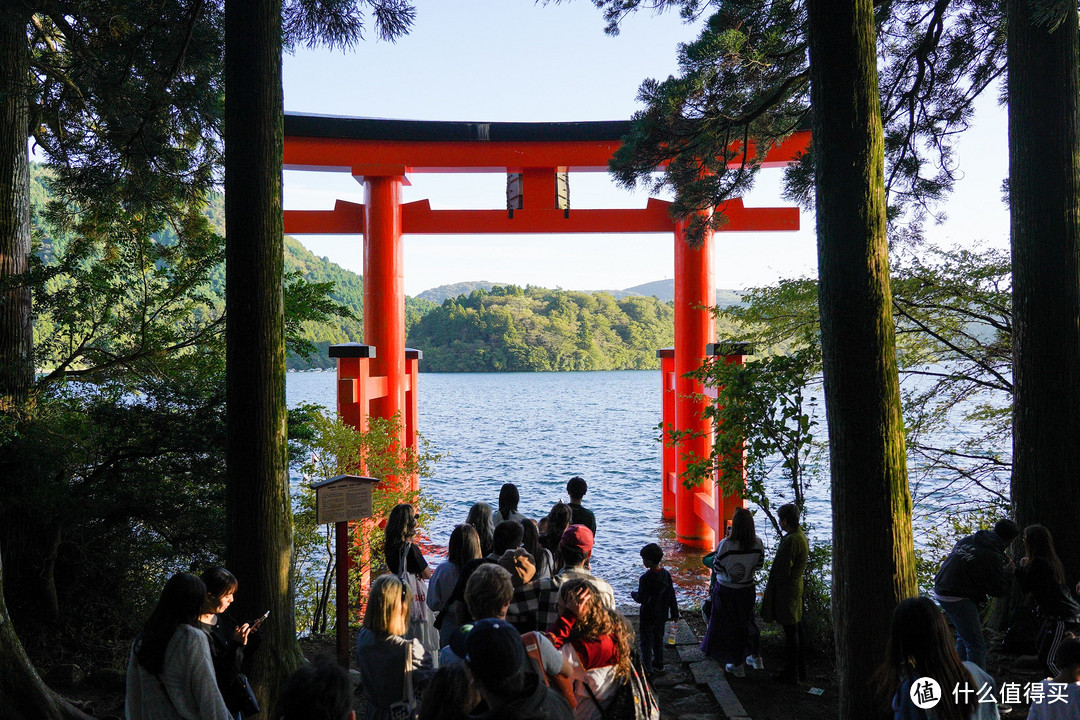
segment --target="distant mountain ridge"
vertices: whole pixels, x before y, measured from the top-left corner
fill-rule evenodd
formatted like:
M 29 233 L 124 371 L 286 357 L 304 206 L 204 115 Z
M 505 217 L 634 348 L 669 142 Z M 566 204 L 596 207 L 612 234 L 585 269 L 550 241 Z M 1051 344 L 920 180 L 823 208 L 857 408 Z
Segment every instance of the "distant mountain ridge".
M 417 299 L 427 300 L 440 306 L 445 300 L 469 294 L 476 290 L 488 292 L 495 286 L 508 286 L 512 284 L 487 281 L 466 281 L 452 284 L 443 285 L 423 291 L 417 295 Z M 674 302 L 674 279 L 668 278 L 638 285 L 620 290 L 604 290 L 582 291 L 588 293 L 604 292 L 619 300 L 632 296 L 654 297 L 664 302 Z M 740 291 L 719 288 L 716 292 L 716 304 L 723 307 L 741 304 Z

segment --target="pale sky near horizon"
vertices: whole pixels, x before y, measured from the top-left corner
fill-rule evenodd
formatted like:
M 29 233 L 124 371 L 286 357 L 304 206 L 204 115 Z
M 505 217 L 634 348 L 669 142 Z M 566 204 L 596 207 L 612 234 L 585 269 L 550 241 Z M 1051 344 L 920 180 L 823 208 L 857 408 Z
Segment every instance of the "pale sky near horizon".
M 676 45 L 693 39 L 697 32 L 672 13 L 655 15 L 645 12 L 629 17 L 618 37 L 605 36 L 600 11 L 584 0 L 543 5 L 523 0 L 445 0 L 434 3 L 417 2 L 417 20 L 411 33 L 394 44 L 369 39 L 349 51 L 301 50 L 284 58 L 285 109 L 289 112 L 405 119 L 493 121 L 566 121 L 627 119 L 639 106 L 636 89 L 646 77 L 662 78 L 676 71 Z M 673 276 L 673 235 L 605 235 L 405 236 L 405 288 L 410 296 L 442 284 L 479 280 L 580 290 L 619 289 Z M 1001 200 L 1001 184 L 1007 173 L 1006 115 L 991 95 L 980 104 L 975 122 L 958 147 L 958 162 L 963 178 L 944 207 L 949 221 L 927 231 L 934 243 L 948 246 L 980 242 L 1007 247 L 1009 215 Z M 717 233 L 714 248 L 714 281 L 717 288 L 736 289 L 771 283 L 782 277 L 817 274 L 813 213 L 803 212 L 798 233 Z M 404 201 L 428 198 L 434 208 L 505 208 L 505 176 L 500 174 L 449 175 L 415 174 L 404 191 Z M 348 174 L 291 172 L 285 174 L 285 209 L 330 209 L 338 198 L 362 203 L 362 189 Z M 644 207 L 648 194 L 618 189 L 607 173 L 571 174 L 571 207 Z M 363 272 L 361 236 L 296 236 L 310 250 L 356 272 Z M 749 207 L 782 206 L 779 170 L 764 171 L 745 201 Z

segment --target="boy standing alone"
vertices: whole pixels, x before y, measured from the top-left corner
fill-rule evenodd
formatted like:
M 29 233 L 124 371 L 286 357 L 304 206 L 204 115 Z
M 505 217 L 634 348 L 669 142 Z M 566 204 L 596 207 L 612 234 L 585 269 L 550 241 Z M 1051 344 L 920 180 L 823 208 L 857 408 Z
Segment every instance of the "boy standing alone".
M 569 505 L 571 512 L 571 524 L 579 524 L 588 527 L 595 537 L 596 531 L 596 519 L 594 513 L 581 505 L 588 488 L 586 481 L 578 475 L 567 481 L 566 490 L 570 500 Z
M 661 566 L 664 551 L 656 543 L 649 543 L 640 550 L 643 564 L 648 570 L 640 577 L 638 590 L 631 593 L 632 599 L 641 604 L 639 619 L 640 652 L 643 665 L 655 674 L 664 672 L 663 650 L 664 628 L 667 620 L 678 620 L 680 616 L 672 579 L 669 572 Z

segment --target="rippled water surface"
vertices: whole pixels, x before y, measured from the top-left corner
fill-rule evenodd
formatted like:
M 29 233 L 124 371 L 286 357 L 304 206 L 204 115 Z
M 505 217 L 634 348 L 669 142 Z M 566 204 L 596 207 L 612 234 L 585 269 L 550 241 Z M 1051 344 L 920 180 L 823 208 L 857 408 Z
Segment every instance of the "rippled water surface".
M 614 584 L 618 603 L 631 603 L 629 595 L 643 569 L 638 552 L 645 543 L 657 541 L 665 548 L 665 562 L 673 571 L 683 600 L 704 594 L 705 577 L 698 552 L 683 551 L 674 540 L 673 526 L 660 518 L 660 443 L 655 440 L 661 415 L 660 371 L 614 371 L 606 372 L 420 374 L 420 429 L 437 452 L 446 454 L 424 487 L 446 507 L 429 528 L 431 540 L 444 545 L 453 526 L 465 520 L 470 504 L 482 500 L 496 506 L 501 483 L 514 482 L 521 492 L 521 513 L 540 519 L 558 499 L 566 500 L 565 483 L 572 475 L 582 475 L 590 486 L 584 504 L 596 513 L 598 528 L 592 571 Z M 335 408 L 333 372 L 289 373 L 287 383 L 287 403 L 311 402 Z M 806 507 L 817 537 L 827 540 L 830 533 L 829 491 L 825 481 L 819 481 L 809 489 Z M 766 519 L 758 515 L 758 534 L 771 539 Z M 937 508 L 936 490 L 922 502 Z M 825 434 L 823 417 L 817 433 Z
M 567 500 L 564 483 L 573 475 L 582 475 L 590 485 L 584 503 L 596 513 L 598 529 L 592 571 L 613 583 L 620 602 L 630 602 L 629 594 L 643 570 L 638 552 L 645 543 L 657 541 L 664 545 L 672 567 L 688 566 L 677 574 L 690 593 L 698 583 L 700 553 L 681 554 L 672 540 L 673 530 L 660 517 L 660 445 L 655 439 L 661 411 L 660 373 L 652 370 L 603 372 L 452 374 L 421 374 L 420 379 L 420 431 L 444 457 L 425 488 L 446 506 L 430 529 L 433 541 L 445 543 L 453 526 L 465 520 L 470 504 L 482 500 L 496 506 L 501 483 L 514 482 L 521 493 L 521 513 L 538 519 L 558 500 Z M 287 403 L 313 402 L 334 408 L 334 373 L 289 373 L 287 385 Z

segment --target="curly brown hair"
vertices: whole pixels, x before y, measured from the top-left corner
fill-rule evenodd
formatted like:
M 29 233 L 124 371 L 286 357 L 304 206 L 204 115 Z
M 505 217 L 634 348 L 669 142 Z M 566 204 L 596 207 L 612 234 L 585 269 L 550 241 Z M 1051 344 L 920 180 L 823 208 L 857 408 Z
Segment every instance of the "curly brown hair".
M 581 608 L 568 639 L 597 640 L 606 635 L 611 635 L 617 647 L 616 676 L 622 680 L 629 678 L 631 667 L 631 651 L 634 635 L 632 628 L 624 616 L 616 610 L 607 608 L 597 586 L 585 578 L 574 578 L 561 585 L 560 593 L 567 594 L 584 587 L 590 591 L 589 600 Z

